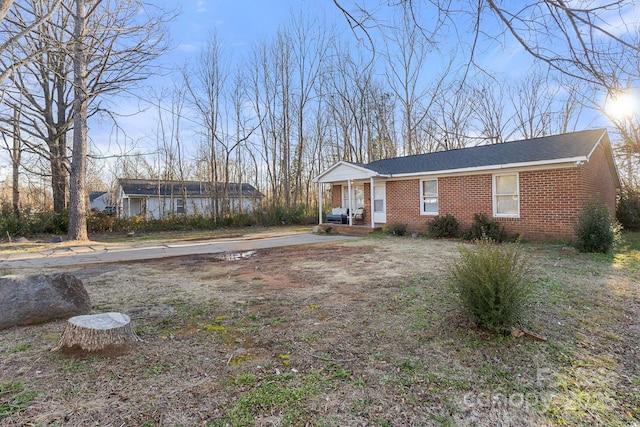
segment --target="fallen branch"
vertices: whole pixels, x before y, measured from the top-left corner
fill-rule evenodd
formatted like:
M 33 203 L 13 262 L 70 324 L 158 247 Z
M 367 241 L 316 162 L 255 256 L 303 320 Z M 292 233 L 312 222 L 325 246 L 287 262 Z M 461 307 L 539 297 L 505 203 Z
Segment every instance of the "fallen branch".
M 512 327 L 511 329 L 511 333 L 513 337 L 517 338 L 524 337 L 522 336 L 527 337 L 538 341 L 545 342 L 547 341 L 547 338 L 536 335 L 535 334 Z

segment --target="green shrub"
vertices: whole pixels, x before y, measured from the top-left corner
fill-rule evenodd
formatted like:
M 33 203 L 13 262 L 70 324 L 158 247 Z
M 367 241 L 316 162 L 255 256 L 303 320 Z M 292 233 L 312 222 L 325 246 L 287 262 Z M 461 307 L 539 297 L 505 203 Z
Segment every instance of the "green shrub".
M 257 223 L 266 226 L 289 225 L 306 225 L 317 224 L 318 218 L 317 213 L 317 209 L 311 207 L 303 204 L 300 204 L 295 207 L 277 206 L 263 207 L 256 211 L 255 216 Z
M 640 230 L 640 192 L 637 188 L 626 185 L 622 187 L 616 207 L 616 218 L 624 229 L 628 231 L 636 231 Z
M 21 212 L 18 214 L 15 213 L 12 206 L 7 203 L 3 203 L 0 206 L 0 238 L 11 237 L 26 236 L 30 234 L 31 223 L 30 219 L 31 215 L 27 212 Z
M 118 224 L 124 221 L 119 219 L 113 215 L 108 215 L 104 212 L 100 212 L 90 211 L 87 216 L 87 228 L 89 233 L 102 232 L 112 232 L 118 230 L 119 228 Z
M 453 215 L 448 214 L 444 216 L 437 216 L 431 220 L 428 224 L 428 232 L 431 237 L 436 238 L 457 237 L 459 234 L 459 223 Z
M 532 294 L 532 282 L 527 270 L 527 261 L 517 244 L 499 244 L 486 239 L 478 241 L 472 248 L 459 246 L 460 257 L 451 264 L 449 271 L 448 281 L 459 295 L 462 305 L 469 310 L 475 322 L 494 332 L 503 333 L 509 332 L 511 327 L 520 319 L 524 308 Z
M 600 203 L 596 200 L 589 200 L 584 206 L 579 216 L 575 229 L 575 242 L 574 246 L 581 252 L 590 252 L 607 253 L 612 250 L 620 235 L 620 225 L 616 223 L 607 206 Z
M 463 233 L 463 238 L 466 240 L 491 240 L 497 242 L 504 242 L 507 238 L 507 234 L 503 227 L 496 221 L 488 218 L 487 214 L 481 213 L 474 214 L 474 221 L 470 228 Z
M 67 209 L 64 212 L 44 211 L 32 214 L 31 219 L 31 234 L 65 234 L 68 232 L 69 214 Z
M 406 235 L 407 231 L 407 224 L 390 224 L 392 225 L 384 226 L 382 231 L 386 234 L 394 235 L 398 236 L 402 236 Z

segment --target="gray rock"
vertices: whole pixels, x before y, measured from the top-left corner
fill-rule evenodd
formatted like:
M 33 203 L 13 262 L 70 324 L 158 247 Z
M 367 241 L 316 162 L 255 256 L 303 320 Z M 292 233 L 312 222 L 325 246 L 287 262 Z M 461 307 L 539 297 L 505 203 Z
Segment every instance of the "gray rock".
M 56 236 L 54 237 L 50 240 L 50 243 L 61 243 L 63 241 L 61 236 Z
M 26 275 L 11 275 L 0 277 L 0 330 L 14 326 L 36 324 L 88 313 L 92 310 L 89 296 L 84 287 L 82 281 L 72 275 L 65 273 L 58 273 L 54 274 Z

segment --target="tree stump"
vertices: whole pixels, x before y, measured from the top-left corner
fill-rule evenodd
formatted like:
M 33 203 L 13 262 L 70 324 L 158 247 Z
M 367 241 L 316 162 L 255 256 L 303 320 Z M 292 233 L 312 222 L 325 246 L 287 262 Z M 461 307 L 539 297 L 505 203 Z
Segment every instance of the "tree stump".
M 58 344 L 51 350 L 53 351 L 61 349 L 65 347 L 72 348 L 77 348 L 89 352 L 94 352 L 112 349 L 121 349 L 133 343 L 140 341 L 131 326 L 130 319 L 126 314 L 114 312 L 99 314 L 75 316 L 69 319 Z

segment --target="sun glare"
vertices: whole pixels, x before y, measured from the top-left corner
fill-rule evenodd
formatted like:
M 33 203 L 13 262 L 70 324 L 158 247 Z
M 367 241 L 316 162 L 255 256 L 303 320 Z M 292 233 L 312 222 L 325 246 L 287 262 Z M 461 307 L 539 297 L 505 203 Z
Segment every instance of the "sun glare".
M 637 94 L 634 94 L 625 92 L 617 95 L 614 97 L 609 98 L 605 105 L 605 109 L 608 115 L 614 118 L 619 119 L 632 116 L 640 112 L 640 101 Z

